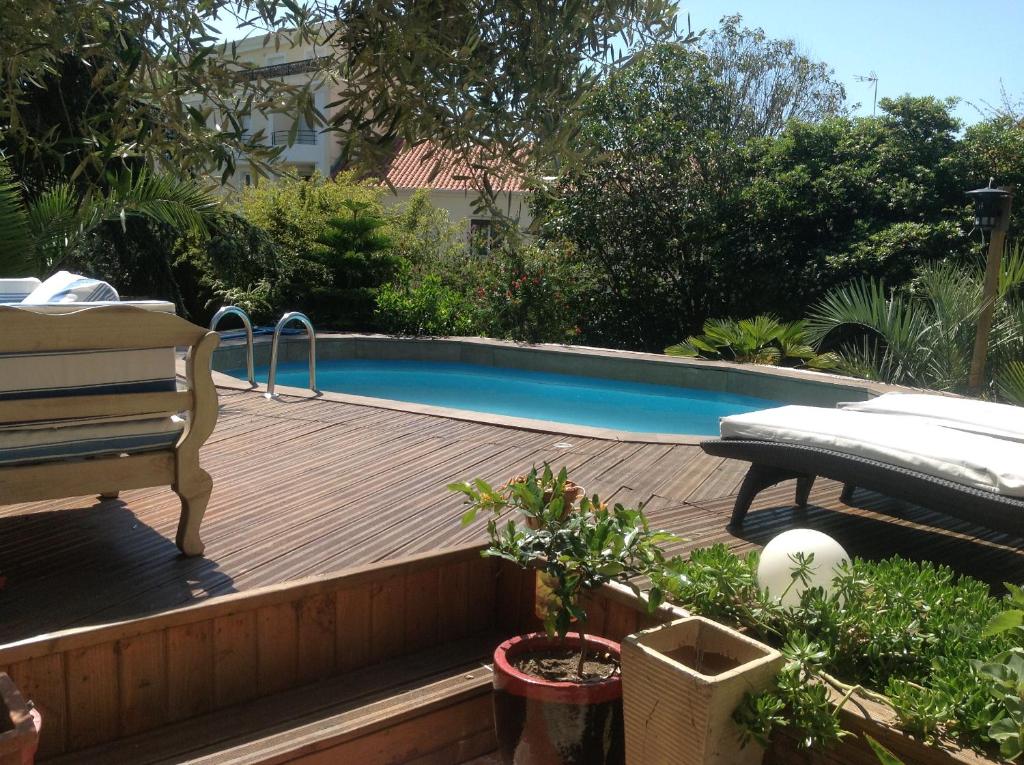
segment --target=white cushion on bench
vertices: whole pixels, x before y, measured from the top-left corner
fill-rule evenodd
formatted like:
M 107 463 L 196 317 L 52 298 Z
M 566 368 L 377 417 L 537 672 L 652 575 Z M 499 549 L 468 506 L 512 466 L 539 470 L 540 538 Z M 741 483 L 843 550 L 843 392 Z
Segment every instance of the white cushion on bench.
M 39 279 L 34 278 L 8 278 L 0 279 L 0 304 L 15 304 L 20 303 L 38 287 L 41 283 Z
M 839 404 L 845 410 L 872 413 L 905 415 L 926 418 L 935 424 L 968 432 L 992 436 L 1024 443 L 1024 407 L 972 399 L 924 394 L 888 393 L 867 401 Z
M 965 432 L 932 424 L 917 417 L 793 405 L 726 417 L 721 420 L 722 438 L 762 440 L 815 447 L 868 458 L 1008 496 L 1024 497 L 1024 444 Z
M 85 351 L 21 354 L 0 354 L 0 400 L 76 395 L 138 392 L 175 391 L 175 362 L 173 349 L 167 349 Z
M 184 420 L 178 417 L 161 417 L 85 425 L 43 428 L 6 429 L 0 430 L 0 465 L 31 463 L 125 453 L 135 453 L 172 448 L 184 428 Z
M 21 304 L 30 305 L 57 303 L 103 302 L 120 300 L 117 292 L 109 283 L 66 271 L 58 271 L 43 282 L 23 300 Z

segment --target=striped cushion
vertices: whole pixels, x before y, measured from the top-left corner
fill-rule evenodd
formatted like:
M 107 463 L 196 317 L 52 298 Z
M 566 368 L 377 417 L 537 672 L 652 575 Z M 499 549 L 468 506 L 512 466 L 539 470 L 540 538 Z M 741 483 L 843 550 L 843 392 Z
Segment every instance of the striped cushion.
M 39 279 L 35 278 L 12 278 L 10 279 L 0 279 L 0 304 L 11 304 L 20 303 L 34 291 L 41 283 Z
M 79 395 L 140 392 L 174 391 L 176 387 L 174 352 L 172 348 L 143 350 L 107 350 L 22 354 L 0 354 L 0 400 Z
M 177 387 L 174 348 L 95 350 L 0 354 L 0 401 L 83 395 L 175 391 Z M 172 448 L 183 429 L 183 419 L 155 412 L 149 416 L 135 416 L 27 421 L 0 426 L 0 465 L 58 460 Z M 29 306 L 22 304 L 21 309 L 46 313 L 64 313 L 85 307 L 81 303 Z M 156 301 L 137 304 L 150 310 L 173 313 L 173 305 Z
M 23 305 L 33 305 L 53 303 L 69 303 L 119 301 L 119 296 L 112 286 L 105 282 L 64 271 L 60 271 L 47 279 L 21 301 Z
M 98 424 L 43 428 L 13 429 L 0 429 L 0 465 L 7 465 L 83 458 L 105 455 L 152 451 L 172 448 L 183 430 L 184 422 L 180 417 L 160 417 Z

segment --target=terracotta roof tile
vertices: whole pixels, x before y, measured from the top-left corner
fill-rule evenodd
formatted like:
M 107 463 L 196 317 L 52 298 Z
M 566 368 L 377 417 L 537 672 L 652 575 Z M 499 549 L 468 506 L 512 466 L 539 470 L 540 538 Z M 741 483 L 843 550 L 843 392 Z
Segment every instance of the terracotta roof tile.
M 450 150 L 437 149 L 432 156 L 427 156 L 433 146 L 429 141 L 415 146 L 403 147 L 391 162 L 386 177 L 395 188 L 407 189 L 456 190 L 476 191 L 480 189 L 479 170 L 469 168 L 463 159 Z M 493 188 L 499 191 L 525 191 L 526 187 L 521 178 L 513 176 L 502 178 L 491 176 L 490 181 Z M 438 163 L 442 166 L 434 177 L 430 177 Z

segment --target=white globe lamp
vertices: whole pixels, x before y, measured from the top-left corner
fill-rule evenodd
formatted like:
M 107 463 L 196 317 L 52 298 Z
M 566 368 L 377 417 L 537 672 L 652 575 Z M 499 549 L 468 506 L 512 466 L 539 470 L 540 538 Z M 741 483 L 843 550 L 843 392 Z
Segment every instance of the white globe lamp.
M 765 546 L 761 554 L 757 571 L 758 585 L 787 608 L 799 604 L 801 594 L 808 588 L 821 587 L 828 593 L 837 569 L 841 563 L 849 561 L 849 557 L 843 548 L 836 540 L 824 533 L 811 529 L 792 529 L 776 536 Z M 795 582 L 792 574 L 798 565 L 793 561 L 797 554 L 814 555 L 807 573 L 806 583 L 798 578 Z

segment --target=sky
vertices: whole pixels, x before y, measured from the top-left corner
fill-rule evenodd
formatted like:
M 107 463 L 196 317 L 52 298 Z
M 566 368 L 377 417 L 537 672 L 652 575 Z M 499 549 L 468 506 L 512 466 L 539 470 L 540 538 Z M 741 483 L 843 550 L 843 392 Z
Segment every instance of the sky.
M 1000 103 L 1000 79 L 1016 101 L 1024 99 L 1024 0 L 762 0 L 681 0 L 680 11 L 689 14 L 694 31 L 716 26 L 721 16 L 740 13 L 746 26 L 763 28 L 769 37 L 795 39 L 805 53 L 834 67 L 837 78 L 846 86 L 848 101 L 861 103 L 859 114 L 872 114 L 872 85 L 855 80 L 856 75 L 878 74 L 878 98 L 911 95 L 955 96 L 974 102 Z M 955 114 L 969 124 L 982 118 L 972 106 L 961 102 Z
M 872 86 L 855 78 L 875 72 L 878 77 L 878 97 L 912 95 L 954 96 L 964 99 L 955 112 L 967 125 L 982 118 L 978 111 L 967 102 L 999 104 L 1001 82 L 1016 101 L 1024 100 L 1024 0 L 680 0 L 681 14 L 689 14 L 694 31 L 716 26 L 721 16 L 739 13 L 747 26 L 763 28 L 770 37 L 795 39 L 805 53 L 834 67 L 837 78 L 846 86 L 849 103 L 861 103 L 858 114 L 872 114 Z M 241 36 L 233 23 L 224 23 L 221 32 L 222 39 L 236 39 Z

